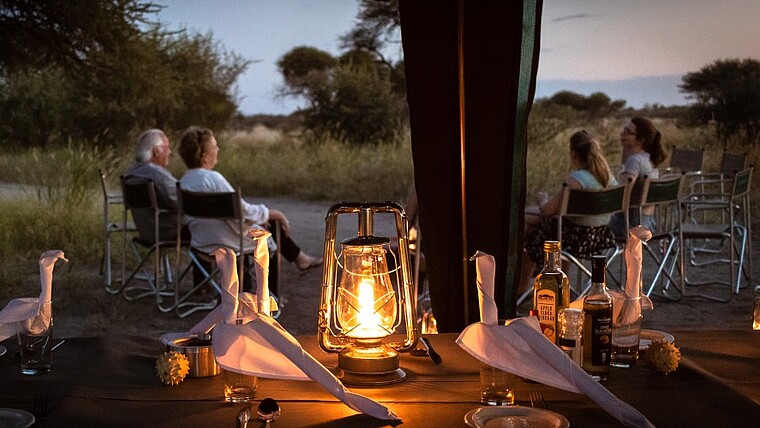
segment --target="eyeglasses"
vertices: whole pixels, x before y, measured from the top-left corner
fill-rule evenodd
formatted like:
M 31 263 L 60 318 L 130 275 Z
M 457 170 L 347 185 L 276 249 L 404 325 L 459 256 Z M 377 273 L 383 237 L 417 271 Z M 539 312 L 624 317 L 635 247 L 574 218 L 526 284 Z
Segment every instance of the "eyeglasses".
M 633 131 L 630 129 L 626 127 L 625 126 L 622 130 L 622 134 L 625 135 L 630 135 L 635 136 L 637 135 L 635 131 Z

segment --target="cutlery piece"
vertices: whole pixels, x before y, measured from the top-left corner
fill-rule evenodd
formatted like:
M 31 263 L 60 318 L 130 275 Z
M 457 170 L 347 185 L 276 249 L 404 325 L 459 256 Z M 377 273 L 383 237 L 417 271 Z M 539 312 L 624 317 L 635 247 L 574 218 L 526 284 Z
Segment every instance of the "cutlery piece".
M 442 358 L 434 349 L 428 338 L 422 337 L 421 336 L 420 340 L 424 347 L 426 348 L 427 352 L 434 364 L 442 364 Z
M 247 428 L 247 427 L 252 415 L 251 406 L 249 405 L 242 408 L 238 413 L 236 426 L 239 428 Z
M 531 404 L 532 407 L 536 408 L 547 409 L 546 401 L 545 400 L 541 392 L 531 392 L 529 396 Z
M 50 403 L 50 395 L 46 392 L 42 392 L 36 396 L 34 401 L 32 414 L 39 419 L 45 418 L 49 414 L 50 410 L 49 401 Z
M 64 344 L 65 340 L 66 339 L 62 340 L 56 344 L 51 348 L 51 352 L 55 350 L 59 347 Z
M 260 402 L 257 409 L 257 414 L 259 419 L 266 422 L 266 427 L 270 427 L 270 422 L 276 420 L 280 416 L 281 410 L 279 405 L 274 399 L 270 398 L 266 398 Z

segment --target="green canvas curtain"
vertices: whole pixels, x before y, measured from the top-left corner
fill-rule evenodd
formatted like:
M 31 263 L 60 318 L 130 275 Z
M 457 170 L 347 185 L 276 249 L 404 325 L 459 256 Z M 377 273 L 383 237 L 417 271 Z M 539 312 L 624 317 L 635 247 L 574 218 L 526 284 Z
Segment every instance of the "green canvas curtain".
M 496 298 L 502 318 L 514 317 L 519 265 L 523 244 L 522 231 L 525 200 L 526 140 L 527 119 L 533 97 L 538 59 L 542 0 L 491 1 L 487 0 L 400 0 L 402 36 L 410 113 L 415 180 L 419 206 L 419 215 L 433 310 L 441 332 L 460 332 L 466 325 L 479 320 L 475 265 L 467 259 L 479 249 L 496 257 Z

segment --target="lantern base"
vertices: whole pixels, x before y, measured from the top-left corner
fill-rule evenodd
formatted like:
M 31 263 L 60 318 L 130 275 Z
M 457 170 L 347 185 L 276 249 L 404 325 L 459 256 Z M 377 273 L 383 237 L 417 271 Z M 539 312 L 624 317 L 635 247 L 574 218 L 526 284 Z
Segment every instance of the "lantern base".
M 345 384 L 363 386 L 376 386 L 392 384 L 400 382 L 406 377 L 406 373 L 399 368 L 399 356 L 398 351 L 378 342 L 372 346 L 364 346 L 357 344 L 351 344 L 339 353 L 338 364 L 336 376 L 340 378 Z
M 333 372 L 341 381 L 344 385 L 363 387 L 372 387 L 389 385 L 401 382 L 405 379 L 406 374 L 402 369 L 398 368 L 392 372 L 383 374 L 371 374 L 365 373 L 349 372 L 337 367 Z

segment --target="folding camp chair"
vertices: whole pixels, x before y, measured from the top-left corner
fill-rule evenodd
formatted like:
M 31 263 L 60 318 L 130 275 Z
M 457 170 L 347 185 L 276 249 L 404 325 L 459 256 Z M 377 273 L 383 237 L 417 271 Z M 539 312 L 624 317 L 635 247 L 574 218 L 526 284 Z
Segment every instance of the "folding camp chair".
M 238 262 L 239 290 L 243 291 L 245 266 L 244 257 L 252 255 L 254 250 L 252 246 L 246 248 L 244 239 L 245 221 L 241 206 L 240 191 L 214 193 L 189 191 L 181 188 L 177 182 L 178 210 L 178 225 L 182 224 L 184 216 L 220 221 L 227 221 L 235 224 L 239 232 L 239 242 L 237 248 L 230 248 L 235 252 Z M 175 308 L 179 317 L 185 317 L 199 310 L 212 310 L 218 303 L 218 298 L 222 292 L 221 287 L 216 278 L 221 270 L 216 266 L 215 259 L 205 252 L 190 245 L 187 252 L 191 262 L 178 276 L 180 283 L 190 270 L 194 269 L 203 276 L 203 280 L 196 283 L 187 290 L 180 292 L 179 287 L 175 287 Z M 211 288 L 213 296 L 205 301 L 195 301 L 190 299 L 196 292 L 208 284 Z M 275 256 L 275 269 L 279 269 L 280 257 L 279 247 Z M 178 257 L 181 250 L 180 239 L 176 243 Z M 280 309 L 271 313 L 273 318 L 279 317 Z M 270 297 L 279 303 L 277 296 L 270 292 Z M 206 269 L 208 265 L 213 266 L 210 272 Z M 280 230 L 278 225 L 275 229 Z
M 680 200 L 684 182 L 685 174 L 674 174 L 658 179 L 644 177 L 643 188 L 639 210 L 641 211 L 644 206 L 654 206 L 657 223 L 657 231 L 652 231 L 653 237 L 648 241 L 642 242 L 644 253 L 655 262 L 657 269 L 647 287 L 642 289 L 646 289 L 646 295 L 650 296 L 658 282 L 661 286 L 657 295 L 672 300 L 678 300 L 682 293 L 679 288 L 681 283 L 673 279 L 678 260 L 678 227 L 681 219 Z
M 137 263 L 130 275 L 125 280 L 123 286 L 124 297 L 128 300 L 134 300 L 149 296 L 153 296 L 159 309 L 163 312 L 168 312 L 173 309 L 173 305 L 164 303 L 164 299 L 173 296 L 172 285 L 172 265 L 169 257 L 176 244 L 175 239 L 160 239 L 160 218 L 162 213 L 170 213 L 170 211 L 159 207 L 155 186 L 152 180 L 139 177 L 121 176 L 121 185 L 125 209 L 131 211 L 136 221 L 147 218 L 152 218 L 152 224 L 136 224 L 139 234 L 129 241 Z M 177 232 L 178 238 L 183 246 L 187 246 L 187 242 L 180 239 L 181 232 L 178 227 Z M 146 283 L 131 285 L 134 280 L 142 280 Z M 144 212 L 147 217 L 134 215 L 139 211 Z M 146 268 L 152 261 L 152 275 Z
M 698 223 L 694 223 L 695 215 L 686 215 L 679 228 L 680 262 L 681 286 L 685 296 L 687 292 L 687 286 L 728 285 L 728 294 L 723 296 L 699 292 L 698 296 L 717 301 L 726 302 L 730 300 L 733 294 L 738 294 L 743 276 L 751 283 L 751 266 L 745 266 L 750 230 L 749 197 L 751 178 L 753 168 L 750 167 L 735 174 L 729 196 L 710 194 L 690 194 L 681 201 L 682 209 L 691 214 L 694 210 L 705 209 L 713 210 L 718 209 L 724 210 L 729 221 L 721 221 L 725 217 L 715 214 L 706 216 L 708 220 Z M 721 254 L 704 261 L 691 260 L 692 256 L 697 257 L 686 246 L 687 242 L 706 239 L 717 240 L 728 240 L 724 253 L 728 251 L 728 258 L 721 257 Z M 712 279 L 701 281 L 692 281 L 688 279 L 686 269 L 689 264 L 693 267 L 699 267 L 717 263 L 728 264 L 729 280 Z
M 563 192 L 557 224 L 557 239 L 562 242 L 562 225 L 563 219 L 569 219 L 571 222 L 573 218 L 601 215 L 610 215 L 618 212 L 623 213 L 626 229 L 628 231 L 628 211 L 631 191 L 632 187 L 630 181 L 626 184 L 597 191 L 593 190 L 570 189 L 565 182 L 563 186 Z M 571 291 L 575 297 L 583 296 L 589 290 L 591 283 L 591 273 L 580 258 L 574 255 L 563 246 L 561 255 L 563 259 L 577 267 L 577 287 L 571 287 Z M 609 272 L 609 263 L 621 254 L 625 246 L 625 240 L 616 240 L 615 246 L 610 248 L 605 255 L 607 259 Z M 518 307 L 531 297 L 533 289 L 529 288 L 517 300 Z
M 121 193 L 109 191 L 107 184 L 107 172 L 100 168 L 99 173 L 103 197 L 103 231 L 104 235 L 103 248 L 103 254 L 101 262 L 100 271 L 104 278 L 104 285 L 107 292 L 111 294 L 117 294 L 122 291 L 125 274 L 126 252 L 128 235 L 136 232 L 136 228 L 133 222 L 127 220 L 127 212 L 124 208 L 123 203 L 123 197 Z M 122 285 L 118 286 L 113 285 L 114 280 L 112 274 L 112 256 L 111 247 L 113 234 L 122 234 L 123 245 L 121 253 L 121 277 L 116 280 Z M 124 218 L 119 221 L 111 221 L 111 206 L 117 206 L 121 207 Z
M 624 214 L 625 230 L 629 229 L 628 211 L 632 186 L 630 181 L 625 184 L 597 191 L 589 190 L 570 189 L 565 182 L 563 186 L 563 192 L 558 221 L 557 239 L 562 241 L 562 220 L 568 218 L 571 222 L 573 218 L 601 215 L 611 215 L 619 212 Z M 584 296 L 588 291 L 591 284 L 591 271 L 586 268 L 581 260 L 563 248 L 562 257 L 570 262 L 578 268 L 579 279 L 584 276 L 588 278 L 581 290 L 574 290 L 578 296 Z M 616 240 L 615 247 L 611 248 L 605 255 L 609 272 L 611 262 L 623 252 L 626 243 L 626 239 Z

